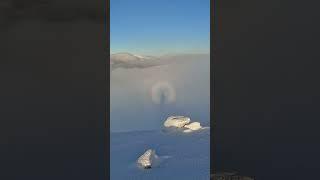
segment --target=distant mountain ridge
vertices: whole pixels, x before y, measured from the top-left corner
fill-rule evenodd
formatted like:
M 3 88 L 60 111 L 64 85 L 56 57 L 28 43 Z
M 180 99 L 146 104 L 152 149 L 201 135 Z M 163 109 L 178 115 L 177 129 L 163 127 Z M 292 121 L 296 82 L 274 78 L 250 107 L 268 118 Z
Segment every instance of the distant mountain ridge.
M 122 53 L 118 53 L 112 54 L 110 56 L 110 62 L 111 70 L 113 70 L 119 68 L 123 68 L 127 69 L 132 68 L 146 68 L 156 66 L 164 65 L 176 62 L 184 62 L 189 60 L 193 60 L 210 59 L 210 54 L 191 54 L 193 53 L 187 54 L 169 54 L 163 55 L 158 57 L 152 56 L 139 55 L 126 52 L 120 52 Z
M 110 64 L 112 69 L 119 68 L 143 68 L 155 66 L 160 65 L 160 62 L 158 58 L 151 56 L 147 56 L 137 55 L 125 52 L 123 53 L 110 54 Z
M 130 61 L 141 60 L 139 61 L 148 60 L 154 60 L 158 59 L 158 58 L 151 56 L 145 56 L 133 54 L 125 52 L 121 53 L 119 53 L 111 54 L 110 58 L 111 60 L 126 61 Z

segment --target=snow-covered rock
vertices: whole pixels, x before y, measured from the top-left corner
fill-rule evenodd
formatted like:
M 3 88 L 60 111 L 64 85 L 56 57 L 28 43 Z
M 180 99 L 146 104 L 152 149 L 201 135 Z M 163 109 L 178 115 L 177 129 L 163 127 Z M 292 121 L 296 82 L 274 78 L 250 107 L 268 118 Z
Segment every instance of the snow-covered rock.
M 210 180 L 210 128 L 206 128 L 189 134 L 168 134 L 157 130 L 153 131 L 110 132 L 110 179 L 121 180 L 128 180 L 132 179 L 139 180 Z M 145 169 L 137 165 L 137 158 L 144 153 L 147 149 L 151 149 L 155 150 L 158 156 L 151 164 L 151 169 Z
M 194 131 L 197 130 L 201 129 L 202 127 L 200 123 L 198 122 L 193 122 L 191 123 L 184 126 L 184 127 Z
M 145 153 L 140 156 L 137 161 L 138 166 L 143 168 L 146 169 L 150 169 L 152 166 L 154 162 L 157 158 L 157 154 L 156 156 L 155 151 L 156 150 L 148 149 Z
M 194 131 L 190 129 L 186 129 L 182 131 L 185 133 L 190 133 Z
M 170 118 L 169 116 L 165 122 L 164 121 L 164 126 L 167 127 L 176 127 L 181 128 L 183 127 L 190 122 L 190 118 L 189 117 L 181 116 L 170 116 Z
M 111 69 L 122 68 L 145 68 L 149 67 L 156 66 L 160 65 L 160 60 L 159 62 L 158 58 L 150 56 L 146 56 L 136 55 L 128 53 L 117 53 L 115 54 L 111 54 L 110 57 L 110 63 Z

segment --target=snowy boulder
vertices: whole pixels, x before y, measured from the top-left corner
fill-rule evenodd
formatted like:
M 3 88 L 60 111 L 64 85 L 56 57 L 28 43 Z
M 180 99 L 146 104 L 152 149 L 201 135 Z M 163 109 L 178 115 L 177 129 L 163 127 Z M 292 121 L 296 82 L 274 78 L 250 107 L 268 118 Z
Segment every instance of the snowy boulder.
M 183 116 L 170 116 L 170 118 L 169 116 L 165 122 L 164 121 L 164 126 L 167 127 L 175 127 L 182 128 L 187 124 L 190 122 L 190 118 Z
M 198 122 L 193 122 L 191 123 L 184 126 L 184 127 L 194 131 L 197 130 L 201 129 L 202 127 L 200 123 Z
M 149 149 L 145 152 L 145 153 L 140 156 L 137 161 L 138 166 L 143 168 L 146 169 L 150 169 L 153 165 L 154 161 L 156 161 L 157 157 L 156 153 L 155 155 L 155 150 Z
M 190 129 L 186 129 L 182 131 L 185 133 L 190 133 L 194 131 Z

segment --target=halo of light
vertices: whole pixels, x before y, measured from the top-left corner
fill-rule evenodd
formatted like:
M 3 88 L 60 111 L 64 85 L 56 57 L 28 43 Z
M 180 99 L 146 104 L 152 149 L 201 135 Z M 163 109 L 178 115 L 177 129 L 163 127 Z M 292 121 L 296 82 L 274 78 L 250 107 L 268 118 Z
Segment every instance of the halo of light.
M 156 104 L 162 104 L 160 103 L 170 104 L 175 102 L 176 100 L 176 93 L 175 89 L 170 83 L 165 81 L 161 81 L 154 84 L 151 89 L 151 94 L 152 102 Z

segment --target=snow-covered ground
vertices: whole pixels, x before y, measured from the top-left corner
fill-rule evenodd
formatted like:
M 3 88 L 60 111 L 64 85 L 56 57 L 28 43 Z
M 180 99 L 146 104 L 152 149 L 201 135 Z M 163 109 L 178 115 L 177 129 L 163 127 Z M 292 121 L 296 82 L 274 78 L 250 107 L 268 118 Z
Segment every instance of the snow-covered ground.
M 111 149 L 110 155 L 111 159 L 110 164 L 110 175 L 112 180 L 192 180 L 210 180 L 210 128 L 205 128 L 198 131 L 187 133 L 180 131 L 146 131 L 124 132 L 111 133 L 111 141 L 110 145 Z M 137 166 L 137 160 L 147 149 L 154 149 L 160 160 L 157 164 L 150 169 L 142 169 Z

